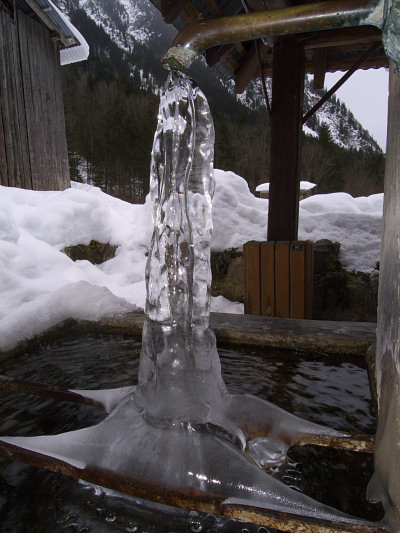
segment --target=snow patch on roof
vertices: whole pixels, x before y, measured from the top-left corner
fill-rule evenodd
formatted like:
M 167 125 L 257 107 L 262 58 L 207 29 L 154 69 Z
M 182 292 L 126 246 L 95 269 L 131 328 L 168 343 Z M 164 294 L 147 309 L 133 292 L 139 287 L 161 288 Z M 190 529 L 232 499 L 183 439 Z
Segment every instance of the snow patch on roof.
M 311 189 L 315 187 L 316 185 L 317 184 L 307 181 L 301 181 L 300 184 L 300 190 L 302 191 L 306 191 Z M 256 191 L 259 192 L 268 192 L 269 190 L 269 186 L 270 184 L 268 183 L 269 182 L 260 184 L 256 187 Z
M 80 44 L 69 48 L 61 49 L 60 52 L 60 64 L 64 65 L 85 60 L 86 60 L 89 54 L 89 46 L 88 44 L 80 32 L 75 28 L 64 14 L 49 0 L 49 3 L 55 11 L 71 31 L 76 39 Z

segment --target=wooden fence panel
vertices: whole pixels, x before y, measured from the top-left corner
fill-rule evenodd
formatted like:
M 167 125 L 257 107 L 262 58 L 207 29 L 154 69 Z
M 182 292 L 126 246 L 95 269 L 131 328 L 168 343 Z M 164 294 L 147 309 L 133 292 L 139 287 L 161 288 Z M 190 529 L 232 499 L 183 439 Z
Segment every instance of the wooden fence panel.
M 243 246 L 244 273 L 245 303 L 245 313 L 296 319 L 312 318 L 313 294 L 313 258 L 314 250 L 312 241 L 272 241 L 262 242 L 250 241 Z

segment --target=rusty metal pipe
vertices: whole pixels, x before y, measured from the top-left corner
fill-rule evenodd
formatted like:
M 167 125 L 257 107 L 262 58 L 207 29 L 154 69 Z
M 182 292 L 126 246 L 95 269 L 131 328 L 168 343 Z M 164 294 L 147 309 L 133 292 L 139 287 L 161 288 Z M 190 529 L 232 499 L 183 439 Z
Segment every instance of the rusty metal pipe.
M 172 46 L 162 60 L 166 68 L 188 69 L 198 53 L 211 47 L 235 42 L 253 40 L 264 37 L 270 37 L 314 31 L 357 26 L 370 24 L 380 27 L 382 21 L 383 3 L 376 0 L 329 0 L 317 3 L 294 6 L 285 8 L 210 19 L 203 19 L 189 24 L 182 29 L 173 41 Z

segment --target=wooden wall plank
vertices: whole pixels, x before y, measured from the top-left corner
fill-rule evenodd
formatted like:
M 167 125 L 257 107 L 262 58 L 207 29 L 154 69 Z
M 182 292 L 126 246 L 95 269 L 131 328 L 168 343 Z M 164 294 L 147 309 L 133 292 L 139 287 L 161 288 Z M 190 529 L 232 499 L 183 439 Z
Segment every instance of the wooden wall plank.
M 15 24 L 8 24 L 7 29 L 8 51 L 9 51 L 7 64 L 8 76 L 10 105 L 11 109 L 11 120 L 12 142 L 12 146 L 14 158 L 14 186 L 21 187 L 21 175 L 22 171 L 21 158 L 20 135 L 20 112 L 18 104 L 19 100 L 18 97 L 19 87 L 15 84 L 17 83 L 16 74 L 17 69 L 16 64 L 18 61 L 18 55 L 16 51 L 16 28 Z
M 0 10 L 0 185 L 9 186 L 9 184 L 7 154 L 7 111 L 5 108 L 6 98 L 6 87 L 5 64 L 4 50 L 5 44 L 5 19 L 8 15 L 4 12 Z
M 1 80 L 1 100 L 5 149 L 7 161 L 7 186 L 15 186 L 15 159 L 13 149 L 13 132 L 12 111 L 12 98 L 10 90 L 10 83 L 9 64 L 10 60 L 8 23 L 7 19 L 8 15 L 2 12 L 2 20 L 4 23 L 2 26 L 2 52 L 0 60 L 1 60 L 1 70 L 0 74 Z
M 21 68 L 25 108 L 26 112 L 27 132 L 27 145 L 30 168 L 30 187 L 35 188 L 34 184 L 40 183 L 40 169 L 38 169 L 38 161 L 40 157 L 39 147 L 41 143 L 41 139 L 40 132 L 37 132 L 36 123 L 37 110 L 36 107 L 35 96 L 31 82 L 32 78 L 30 58 L 30 47 L 33 46 L 31 32 L 31 21 L 24 15 L 19 13 L 19 35 Z
M 243 249 L 244 273 L 244 287 L 245 291 L 244 308 L 244 314 L 254 314 L 259 315 L 261 311 L 260 292 L 260 243 L 255 241 L 250 241 L 244 244 Z
M 8 186 L 8 176 L 7 161 L 6 154 L 5 139 L 4 135 L 2 115 L 1 102 L 1 97 L 0 99 L 0 185 L 4 185 Z
M 24 98 L 23 83 L 21 67 L 21 59 L 19 37 L 19 24 L 14 26 L 13 52 L 14 62 L 13 64 L 15 93 L 16 113 L 15 120 L 17 128 L 17 143 L 16 150 L 19 163 L 20 173 L 20 177 L 19 186 L 28 189 L 32 187 L 30 166 L 29 156 L 28 141 L 25 103 Z
M 279 241 L 281 242 L 276 242 L 275 249 L 275 316 L 280 317 L 290 317 L 290 242 Z
M 56 168 L 57 175 L 53 175 L 53 182 L 58 190 L 62 190 L 70 186 L 70 176 L 67 144 L 66 137 L 66 132 L 62 82 L 61 67 L 59 59 L 59 52 L 57 47 L 57 43 L 51 41 L 49 49 L 52 59 L 52 91 L 54 106 L 54 114 L 55 136 L 56 141 L 55 146 Z
M 20 61 L 21 83 L 25 112 L 26 142 L 26 156 L 28 161 L 29 173 L 25 181 L 25 187 L 28 189 L 33 189 L 32 160 L 31 152 L 33 148 L 30 143 L 31 131 L 30 131 L 33 119 L 33 99 L 32 90 L 30 82 L 30 70 L 28 56 L 28 46 L 29 48 L 26 24 L 28 18 L 19 11 L 18 18 L 18 26 L 19 48 Z
M 306 291 L 305 280 L 306 280 L 305 273 L 305 242 L 301 241 L 292 241 L 290 245 L 290 318 L 300 319 L 305 317 L 305 295 Z
M 264 316 L 275 316 L 275 242 L 271 241 L 266 242 L 262 242 L 260 250 L 261 272 L 260 274 L 261 278 L 260 282 L 261 284 L 261 309 L 260 314 Z
M 314 245 L 312 241 L 306 241 L 305 246 L 305 292 L 305 319 L 312 319 L 313 311 L 313 305 L 314 283 Z
M 35 145 L 35 151 L 36 179 L 33 175 L 33 184 L 34 188 L 48 189 L 48 152 L 49 148 L 48 143 L 47 128 L 48 128 L 46 108 L 46 95 L 45 80 L 42 66 L 43 56 L 41 33 L 41 27 L 33 21 L 28 21 L 30 38 L 29 47 L 29 56 L 32 88 L 34 109 L 34 136 L 31 140 L 31 144 Z

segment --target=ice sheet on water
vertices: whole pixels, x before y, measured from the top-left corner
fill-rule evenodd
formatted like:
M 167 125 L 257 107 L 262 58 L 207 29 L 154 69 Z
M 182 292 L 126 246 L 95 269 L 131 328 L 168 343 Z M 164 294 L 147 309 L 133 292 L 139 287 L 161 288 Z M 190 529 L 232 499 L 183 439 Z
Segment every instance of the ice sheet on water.
M 92 399 L 102 404 L 106 412 L 109 413 L 127 396 L 133 393 L 136 387 L 130 386 L 112 389 L 92 390 L 68 389 L 72 392 L 78 394 L 83 397 Z
M 219 495 L 223 498 L 234 497 L 240 498 L 251 504 L 273 506 L 282 511 L 318 515 L 334 519 L 345 515 L 287 487 L 281 482 L 268 475 L 253 462 L 249 460 L 243 452 L 231 443 L 205 430 L 195 430 L 191 427 L 180 425 L 157 426 L 146 422 L 132 396 L 123 401 L 104 421 L 95 426 L 59 435 L 40 437 L 2 437 L 0 441 L 10 443 L 66 462 L 80 469 L 92 467 L 110 470 L 118 474 L 151 481 L 175 489 L 201 491 Z

